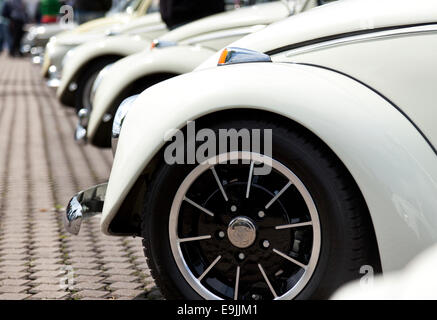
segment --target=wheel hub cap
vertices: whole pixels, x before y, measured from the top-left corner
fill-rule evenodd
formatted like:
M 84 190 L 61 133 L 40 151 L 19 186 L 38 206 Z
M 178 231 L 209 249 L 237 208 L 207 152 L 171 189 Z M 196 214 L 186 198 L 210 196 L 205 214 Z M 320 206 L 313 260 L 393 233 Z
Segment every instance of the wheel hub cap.
M 235 217 L 229 224 L 227 231 L 228 237 L 230 242 L 235 246 L 239 248 L 246 248 L 250 246 L 254 243 L 256 236 L 256 229 L 255 225 L 249 218 L 245 217 Z

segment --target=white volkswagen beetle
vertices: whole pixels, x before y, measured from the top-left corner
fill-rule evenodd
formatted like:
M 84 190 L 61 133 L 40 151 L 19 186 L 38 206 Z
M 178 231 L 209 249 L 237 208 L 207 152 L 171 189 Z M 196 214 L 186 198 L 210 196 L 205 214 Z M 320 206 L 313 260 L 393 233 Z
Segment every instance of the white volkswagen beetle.
M 43 62 L 44 52 L 45 48 L 51 37 L 55 36 L 61 32 L 74 30 L 73 34 L 83 33 L 102 28 L 106 28 L 119 23 L 127 23 L 128 21 L 144 14 L 144 9 L 148 9 L 143 4 L 144 0 L 122 0 L 108 12 L 104 18 L 97 19 L 84 23 L 79 26 L 75 22 L 46 24 L 40 24 L 30 27 L 23 38 L 22 45 L 22 53 L 30 53 L 32 56 L 32 60 L 35 64 L 39 64 Z
M 276 1 L 261 4 L 208 17 L 184 26 L 166 34 L 153 42 L 152 49 L 148 48 L 144 51 L 124 58 L 104 69 L 95 82 L 91 97 L 92 101 L 92 111 L 90 115 L 91 104 L 83 105 L 83 109 L 79 111 L 80 120 L 75 135 L 76 140 L 86 140 L 99 147 L 111 147 L 111 132 L 114 115 L 120 103 L 128 97 L 142 92 L 148 87 L 166 79 L 191 71 L 222 47 L 235 41 L 250 33 L 263 29 L 269 24 L 318 5 L 315 0 L 295 0 L 286 2 Z
M 359 272 L 363 265 L 379 273 L 400 269 L 416 255 L 437 241 L 437 132 L 435 122 L 437 116 L 435 84 L 437 80 L 437 3 L 433 0 L 414 2 L 407 0 L 346 0 L 319 7 L 270 26 L 237 42 L 194 72 L 171 79 L 154 86 L 120 107 L 113 128 L 117 148 L 109 183 L 80 193 L 70 201 L 65 217 L 66 229 L 78 233 L 82 219 L 102 210 L 101 229 L 106 235 L 135 235 L 144 237 L 145 253 L 154 278 L 167 298 L 208 299 L 287 299 L 326 298 L 343 283 L 360 276 Z M 235 140 L 221 148 L 231 135 Z M 251 134 L 256 144 L 246 143 Z
M 143 0 L 139 2 L 139 8 L 133 13 L 98 20 L 72 30 L 63 32 L 51 38 L 46 47 L 41 72 L 43 76 L 49 79 L 48 85 L 55 88 L 59 86 L 59 81 L 63 71 L 63 66 L 66 61 L 67 53 L 83 44 L 90 42 L 97 42 L 103 39 L 108 39 L 117 35 L 124 36 L 131 34 L 141 33 L 149 39 L 152 39 L 166 32 L 167 28 L 161 20 L 159 12 L 159 7 L 156 0 Z M 114 55 L 118 53 L 121 50 L 115 50 Z

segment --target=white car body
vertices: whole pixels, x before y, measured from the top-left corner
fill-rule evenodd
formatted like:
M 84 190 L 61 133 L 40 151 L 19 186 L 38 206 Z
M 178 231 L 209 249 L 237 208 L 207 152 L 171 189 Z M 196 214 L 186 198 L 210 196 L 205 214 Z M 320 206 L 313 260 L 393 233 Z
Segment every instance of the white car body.
M 437 161 L 436 92 L 434 86 L 437 80 L 437 62 L 433 54 L 437 48 L 437 6 L 434 0 L 422 0 L 420 4 L 406 0 L 348 0 L 323 6 L 275 24 L 232 45 L 271 53 L 274 63 L 252 63 L 214 68 L 218 58 L 206 63 L 201 70 L 165 81 L 148 89 L 135 101 L 124 122 L 105 198 L 101 228 L 105 234 L 128 234 L 132 231 L 119 225 L 115 233 L 112 223 L 115 217 L 125 214 L 126 200 L 141 175 L 154 170 L 153 159 L 165 145 L 164 136 L 169 129 L 184 127 L 188 120 L 196 120 L 206 115 L 234 109 L 258 110 L 294 121 L 318 136 L 341 160 L 356 182 L 367 204 L 375 231 L 383 272 L 400 269 L 420 252 L 437 241 Z
M 96 133 L 105 122 L 105 115 L 111 115 L 112 120 L 118 105 L 117 99 L 126 89 L 140 81 L 146 82 L 148 77 L 164 74 L 175 76 L 189 72 L 224 46 L 246 35 L 257 31 L 276 21 L 282 20 L 290 15 L 289 9 L 280 1 L 269 3 L 261 4 L 228 12 L 205 18 L 182 27 L 168 33 L 156 40 L 161 43 L 172 43 L 173 45 L 166 47 L 152 49 L 148 48 L 144 51 L 125 58 L 115 63 L 107 70 L 96 91 L 87 132 L 87 140 L 92 143 Z M 308 9 L 315 6 L 315 1 L 311 1 L 303 8 L 304 1 L 296 1 L 296 12 Z M 106 147 L 110 147 L 110 135 L 106 131 L 101 133 L 107 136 L 109 143 Z M 293 0 L 290 5 L 294 4 Z

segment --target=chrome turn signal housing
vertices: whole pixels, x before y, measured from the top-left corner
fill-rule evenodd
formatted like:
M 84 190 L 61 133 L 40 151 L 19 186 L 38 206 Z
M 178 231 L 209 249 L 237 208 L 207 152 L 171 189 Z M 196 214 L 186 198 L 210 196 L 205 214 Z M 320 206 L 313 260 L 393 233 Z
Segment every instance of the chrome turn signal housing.
M 113 123 L 112 132 L 112 148 L 113 154 L 114 156 L 117 148 L 118 140 L 118 139 L 120 135 L 123 122 L 129 111 L 132 106 L 139 95 L 135 95 L 126 99 L 121 103 L 116 112 Z
M 221 54 L 218 62 L 218 66 L 245 63 L 264 62 L 272 62 L 272 61 L 269 55 L 255 51 L 247 49 L 234 47 L 230 47 L 223 50 Z

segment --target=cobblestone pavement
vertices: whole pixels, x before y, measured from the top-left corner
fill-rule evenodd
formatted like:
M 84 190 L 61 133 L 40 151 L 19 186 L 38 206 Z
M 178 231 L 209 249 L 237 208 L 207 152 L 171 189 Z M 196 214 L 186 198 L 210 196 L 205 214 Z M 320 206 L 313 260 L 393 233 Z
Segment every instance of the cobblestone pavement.
M 78 191 L 105 181 L 109 176 L 112 160 L 110 151 L 74 144 L 73 133 L 76 119 L 72 109 L 63 107 L 57 102 L 54 91 L 47 88 L 39 73 L 39 67 L 31 65 L 28 59 L 11 59 L 2 54 L 0 58 L 0 300 L 5 299 L 158 299 L 162 298 L 152 279 L 144 258 L 140 239 L 106 237 L 99 230 L 99 216 L 85 222 L 79 236 L 72 236 L 64 232 L 61 213 L 72 195 Z

